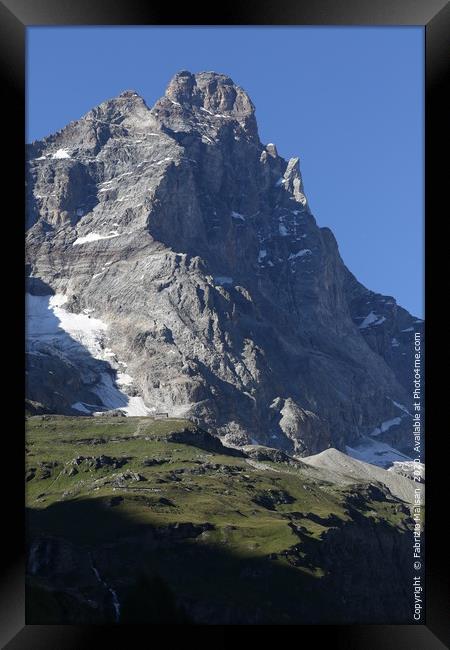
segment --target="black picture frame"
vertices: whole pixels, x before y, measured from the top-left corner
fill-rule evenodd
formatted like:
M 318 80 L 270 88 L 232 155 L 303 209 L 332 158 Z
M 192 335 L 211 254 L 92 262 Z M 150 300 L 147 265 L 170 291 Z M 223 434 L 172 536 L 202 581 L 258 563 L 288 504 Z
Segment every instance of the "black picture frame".
M 7 441 L 8 466 L 11 476 L 5 479 L 4 505 L 7 500 L 9 513 L 4 512 L 4 526 L 0 596 L 0 643 L 9 650 L 28 648 L 35 650 L 93 648 L 107 643 L 112 648 L 128 645 L 139 630 L 125 626 L 113 627 L 33 626 L 24 624 L 24 507 L 23 468 L 24 446 L 23 427 L 16 426 L 23 411 L 24 366 L 19 351 L 23 349 L 24 308 L 23 303 L 23 250 L 22 207 L 24 203 L 23 151 L 25 118 L 25 32 L 27 27 L 41 25 L 357 25 L 387 26 L 416 25 L 425 27 L 426 53 L 426 208 L 425 235 L 428 248 L 440 214 L 445 210 L 444 194 L 446 187 L 444 172 L 438 156 L 443 138 L 445 110 L 444 93 L 450 19 L 450 7 L 446 0 L 318 0 L 308 2 L 253 0 L 235 6 L 229 5 L 216 6 L 212 12 L 205 6 L 188 4 L 175 10 L 166 3 L 131 0 L 2 0 L 0 4 L 0 66 L 2 81 L 3 145 L 8 154 L 8 164 L 4 172 L 6 193 L 11 200 L 9 219 L 4 221 L 4 246 L 13 253 L 5 278 L 13 295 L 18 296 L 12 322 L 8 315 L 8 326 L 19 338 L 16 348 L 8 344 L 10 385 L 14 385 L 14 394 L 9 396 L 9 412 L 14 415 L 13 424 L 2 432 Z M 309 647 L 308 636 L 314 637 L 314 645 L 330 644 L 334 648 L 374 650 L 379 647 L 386 650 L 403 648 L 431 650 L 445 648 L 449 639 L 448 618 L 442 568 L 446 566 L 447 542 L 441 532 L 443 510 L 445 506 L 444 467 L 438 468 L 441 457 L 439 436 L 428 436 L 426 442 L 427 468 L 427 494 L 426 623 L 422 625 L 388 626 L 303 626 L 297 643 Z M 440 315 L 431 302 L 435 290 L 434 279 L 445 271 L 435 256 L 426 255 L 427 364 L 426 368 L 427 430 L 434 428 L 439 404 L 435 386 L 430 390 L 429 377 L 435 366 L 434 342 L 439 338 L 436 324 Z M 209 631 L 215 644 L 228 636 L 231 629 L 217 631 L 212 625 Z M 167 643 L 174 643 L 172 627 Z

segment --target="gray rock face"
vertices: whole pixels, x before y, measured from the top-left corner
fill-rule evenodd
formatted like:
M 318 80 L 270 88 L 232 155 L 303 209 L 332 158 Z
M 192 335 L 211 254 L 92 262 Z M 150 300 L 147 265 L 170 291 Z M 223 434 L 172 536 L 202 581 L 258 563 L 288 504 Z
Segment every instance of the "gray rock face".
M 365 482 L 370 486 L 381 485 L 388 489 L 393 496 L 407 503 L 412 507 L 417 496 L 417 490 L 420 489 L 422 503 L 424 499 L 424 488 L 416 479 L 413 472 L 399 471 L 400 467 L 408 464 L 395 463 L 388 471 L 370 464 L 360 462 L 332 448 L 312 456 L 304 458 L 302 462 L 319 470 L 321 478 L 338 484 Z
M 28 146 L 27 218 L 28 222 L 27 260 L 31 294 L 43 293 L 34 287 L 37 281 L 51 293 L 65 296 L 64 313 L 94 318 L 106 324 L 99 352 L 88 346 L 92 364 L 120 359 L 133 381 L 117 385 L 118 364 L 108 365 L 112 383 L 153 411 L 191 417 L 232 444 L 262 443 L 304 456 L 331 447 L 356 449 L 362 440 L 378 446 L 382 456 L 391 444 L 408 454 L 410 448 L 411 338 L 421 324 L 390 298 L 372 293 L 359 284 L 344 265 L 330 229 L 318 227 L 305 197 L 298 157 L 285 162 L 274 146 L 260 143 L 253 104 L 245 92 L 223 74 L 180 72 L 172 79 L 165 94 L 150 110 L 136 92 L 128 91 L 104 103 L 55 134 Z M 54 384 L 49 383 L 47 368 L 67 379 L 75 351 L 51 354 L 53 344 L 41 332 L 29 338 L 30 398 L 58 410 Z M 88 378 L 76 368 L 73 397 L 67 396 L 66 380 L 59 412 L 70 412 L 72 403 L 81 403 L 86 412 L 123 407 L 121 402 L 101 405 L 102 397 L 92 397 L 98 379 L 91 367 Z

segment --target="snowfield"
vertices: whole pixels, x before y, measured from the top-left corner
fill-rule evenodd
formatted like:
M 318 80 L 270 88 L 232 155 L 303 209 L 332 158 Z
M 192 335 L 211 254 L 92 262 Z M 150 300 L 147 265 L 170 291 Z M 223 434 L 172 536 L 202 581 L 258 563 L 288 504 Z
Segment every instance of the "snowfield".
M 346 453 L 350 456 L 358 460 L 375 465 L 386 468 L 393 464 L 396 461 L 411 461 L 411 458 L 393 448 L 387 444 L 370 438 L 363 438 L 362 441 L 353 447 L 346 446 Z
M 26 332 L 27 346 L 30 351 L 38 352 L 42 344 L 50 348 L 55 357 L 62 353 L 77 365 L 84 364 L 86 368 L 86 383 L 90 390 L 98 396 L 104 410 L 120 409 L 130 416 L 149 415 L 157 409 L 147 407 L 141 397 L 127 395 L 127 388 L 133 384 L 133 379 L 128 373 L 118 372 L 117 367 L 124 366 L 107 346 L 107 324 L 85 313 L 76 314 L 68 311 L 63 307 L 68 299 L 61 294 L 41 296 L 26 294 L 27 327 Z M 76 402 L 71 407 L 81 413 L 90 414 L 99 410 L 99 405 Z M 89 378 L 93 377 L 92 366 L 96 360 L 103 362 L 98 367 L 99 381 L 93 386 L 89 384 Z

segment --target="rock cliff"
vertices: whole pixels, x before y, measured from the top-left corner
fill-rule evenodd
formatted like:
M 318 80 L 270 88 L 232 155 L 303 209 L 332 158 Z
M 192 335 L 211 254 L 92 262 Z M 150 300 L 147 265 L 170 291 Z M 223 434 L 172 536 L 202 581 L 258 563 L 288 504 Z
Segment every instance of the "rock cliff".
M 259 138 L 254 106 L 246 92 L 225 75 L 208 72 L 193 74 L 183 70 L 170 81 L 164 96 L 150 109 L 134 90 L 106 101 L 60 131 L 27 147 L 27 241 L 28 323 L 28 398 L 50 411 L 75 415 L 121 407 L 131 415 L 160 412 L 189 417 L 232 444 L 243 445 L 256 441 L 302 456 L 319 452 L 331 446 L 385 466 L 410 454 L 412 339 L 423 323 L 397 305 L 393 297 L 376 294 L 363 287 L 344 265 L 331 230 L 319 227 L 307 204 L 298 158 L 283 160 L 274 144 L 263 145 Z

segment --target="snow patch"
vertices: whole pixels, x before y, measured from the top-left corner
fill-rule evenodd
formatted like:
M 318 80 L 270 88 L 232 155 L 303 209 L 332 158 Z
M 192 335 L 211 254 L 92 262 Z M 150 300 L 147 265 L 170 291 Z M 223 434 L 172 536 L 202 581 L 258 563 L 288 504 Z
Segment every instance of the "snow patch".
M 59 149 L 52 155 L 53 160 L 54 159 L 67 159 L 71 158 L 71 157 L 67 149 L 61 149 L 63 148 Z
M 402 419 L 401 417 L 397 417 L 392 419 L 391 419 L 384 422 L 378 427 L 377 427 L 372 431 L 370 435 L 373 436 L 377 436 L 389 430 L 392 426 L 396 426 L 400 424 Z
M 267 255 L 267 250 L 263 249 L 261 249 L 258 254 L 258 263 L 262 263 L 262 262 Z
M 163 162 L 168 162 L 173 160 L 173 158 L 169 157 L 167 157 L 163 159 L 162 160 L 155 163 L 157 165 L 161 165 L 165 163 Z
M 387 470 L 407 477 L 413 480 L 417 483 L 421 483 L 425 482 L 425 466 L 423 463 L 412 461 L 394 461 L 393 465 Z
M 95 241 L 114 238 L 121 235 L 116 231 L 111 231 L 109 234 L 105 235 L 93 232 L 88 234 L 84 236 L 79 237 L 74 241 L 72 245 L 74 246 L 83 244 Z
M 223 285 L 229 285 L 233 284 L 233 280 L 231 277 L 227 276 L 214 276 L 214 281 L 218 284 L 222 286 Z
M 372 310 L 364 319 L 362 323 L 359 326 L 360 329 L 364 329 L 370 326 L 373 326 L 382 324 L 386 319 L 384 316 L 380 316 L 376 315 Z
M 134 380 L 133 379 L 129 374 L 121 372 L 118 372 L 117 375 L 116 383 L 120 386 L 128 386 L 132 385 Z
M 310 254 L 312 254 L 312 251 L 309 249 L 303 249 L 295 253 L 291 253 L 288 258 L 288 260 L 293 260 L 304 256 Z
M 366 438 L 357 445 L 353 447 L 346 446 L 346 452 L 349 456 L 367 463 L 380 466 L 386 468 L 390 466 L 396 461 L 408 461 L 413 460 L 385 443 L 371 439 Z
M 397 402 L 389 398 L 392 403 L 398 408 L 406 414 L 411 416 L 411 414 L 408 410 L 404 405 Z

